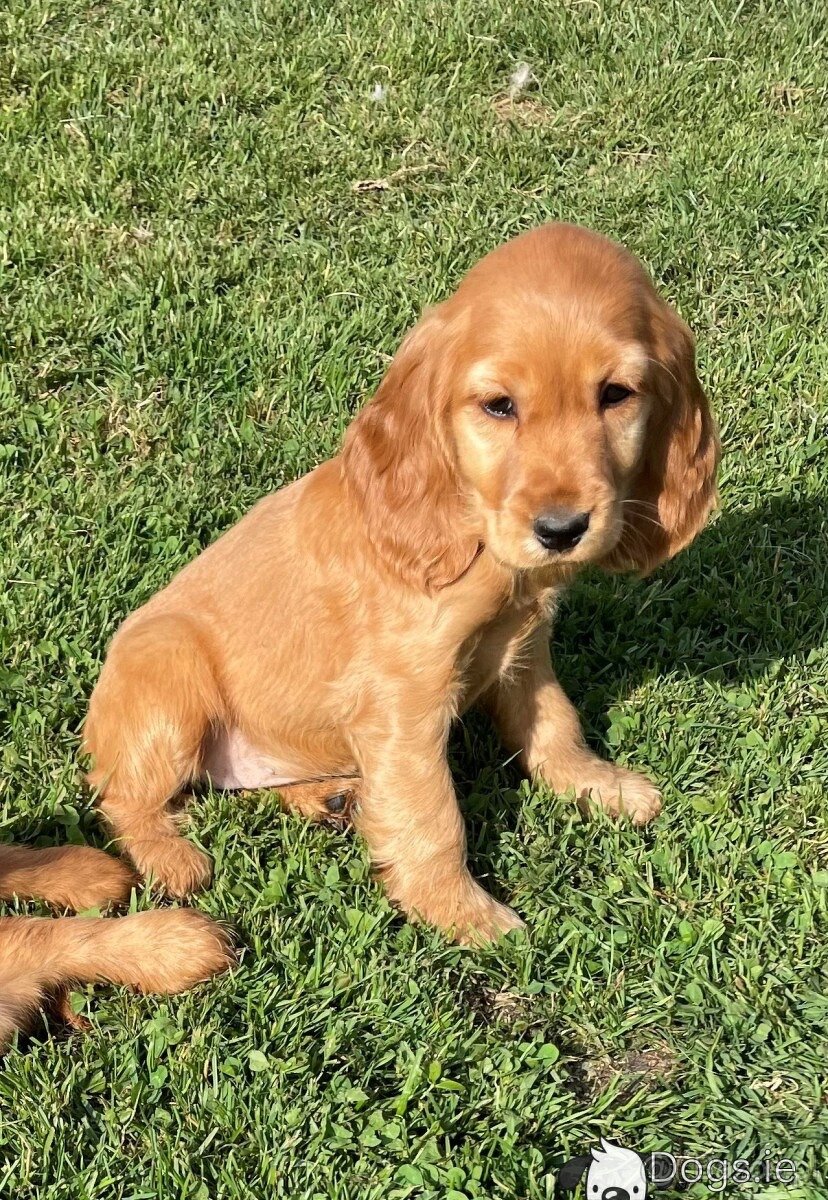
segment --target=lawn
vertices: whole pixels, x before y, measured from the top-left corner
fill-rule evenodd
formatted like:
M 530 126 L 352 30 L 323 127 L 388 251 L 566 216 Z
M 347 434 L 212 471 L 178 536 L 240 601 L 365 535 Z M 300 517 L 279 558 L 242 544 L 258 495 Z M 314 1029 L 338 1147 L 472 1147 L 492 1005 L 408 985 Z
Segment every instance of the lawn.
M 723 426 L 721 512 L 691 550 L 644 582 L 588 576 L 568 595 L 556 634 L 557 664 L 597 747 L 663 783 L 666 812 L 647 832 L 577 816 L 570 801 L 521 782 L 481 718 L 459 726 L 450 751 L 469 826 L 472 866 L 526 917 L 531 933 L 488 952 L 467 952 L 401 922 L 381 896 L 357 840 L 283 816 L 271 796 L 199 798 L 191 830 L 216 859 L 216 884 L 197 903 L 232 924 L 244 953 L 235 974 L 171 1001 L 104 989 L 74 996 L 93 1028 L 85 1037 L 31 1039 L 0 1066 L 0 1195 L 41 1200 L 282 1196 L 342 1200 L 550 1198 L 558 1165 L 605 1135 L 640 1151 L 797 1160 L 797 1192 L 758 1185 L 744 1196 L 824 1198 L 828 1076 L 828 478 L 826 308 L 828 301 L 828 19 L 807 0 L 502 3 L 478 0 L 296 5 L 275 0 L 100 2 L 9 0 L 0 15 L 0 552 L 2 645 L 0 839 L 105 842 L 77 777 L 77 732 L 107 644 L 119 621 L 262 496 L 326 458 L 420 308 L 443 297 L 475 259 L 507 236 L 550 218 L 583 221 L 627 243 L 697 332 L 701 373 Z M 510 77 L 525 62 L 528 84 L 510 98 Z

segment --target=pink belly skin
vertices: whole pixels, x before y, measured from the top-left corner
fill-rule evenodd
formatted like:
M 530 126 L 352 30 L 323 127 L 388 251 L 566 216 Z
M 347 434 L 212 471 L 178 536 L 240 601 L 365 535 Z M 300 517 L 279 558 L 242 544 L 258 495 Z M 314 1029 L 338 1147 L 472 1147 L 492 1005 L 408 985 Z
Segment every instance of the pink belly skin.
M 288 762 L 266 754 L 255 747 L 236 728 L 228 729 L 221 728 L 212 733 L 205 746 L 202 773 L 202 777 L 209 779 L 215 788 L 223 790 L 246 790 L 274 788 L 307 779 L 314 772 L 308 772 L 302 765 Z

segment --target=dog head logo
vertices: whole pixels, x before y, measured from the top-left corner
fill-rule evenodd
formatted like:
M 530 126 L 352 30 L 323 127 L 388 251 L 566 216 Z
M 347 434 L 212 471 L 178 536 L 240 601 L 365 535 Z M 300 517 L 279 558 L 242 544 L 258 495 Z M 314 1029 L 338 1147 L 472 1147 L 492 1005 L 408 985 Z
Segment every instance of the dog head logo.
M 646 1200 L 647 1185 L 643 1162 L 639 1155 L 602 1138 L 600 1147 L 593 1148 L 590 1154 L 578 1156 L 568 1161 L 560 1170 L 556 1183 L 556 1195 L 574 1191 L 583 1174 L 587 1172 L 584 1194 L 585 1200 Z

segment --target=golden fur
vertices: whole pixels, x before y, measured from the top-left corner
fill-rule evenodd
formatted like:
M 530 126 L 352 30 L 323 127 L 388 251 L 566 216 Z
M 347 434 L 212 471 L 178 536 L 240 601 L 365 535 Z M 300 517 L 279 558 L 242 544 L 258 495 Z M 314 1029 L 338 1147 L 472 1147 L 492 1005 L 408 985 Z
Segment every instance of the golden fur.
M 570 788 L 641 824 L 659 812 L 661 796 L 649 779 L 598 759 L 585 745 L 576 713 L 557 683 L 548 653 L 549 615 L 560 591 L 586 563 L 645 572 L 678 551 L 699 532 L 714 502 L 718 439 L 695 369 L 693 337 L 630 254 L 596 234 L 571 226 L 550 224 L 498 248 L 471 271 L 451 298 L 429 312 L 405 339 L 372 401 L 352 423 L 341 454 L 259 504 L 124 623 L 115 638 L 91 701 L 84 742 L 95 763 L 89 777 L 114 836 L 140 872 L 178 896 L 207 882 L 210 863 L 179 834 L 168 802 L 190 782 L 209 773 L 213 745 L 250 781 L 355 776 L 357 799 L 352 815 L 392 898 L 405 911 L 468 940 L 489 939 L 521 922 L 475 883 L 467 868 L 464 827 L 445 756 L 450 722 L 475 702 L 485 707 L 525 770 L 561 792 Z M 588 532 L 573 549 L 551 554 L 533 536 L 533 521 L 553 506 L 591 514 Z M 299 789 L 295 804 L 310 814 L 325 815 L 325 779 L 309 797 Z M 495 418 L 481 406 L 502 395 L 515 398 L 517 418 Z M 603 410 L 598 395 L 609 380 L 632 393 L 620 404 Z
M 141 991 L 167 993 L 182 991 L 226 968 L 232 960 L 228 941 L 220 927 L 193 909 L 141 912 L 113 920 L 104 919 L 0 917 L 0 1053 L 7 1048 L 16 1032 L 29 1027 L 40 1005 L 59 996 L 74 982 L 104 982 L 126 984 Z M 42 899 L 57 908 L 78 910 L 126 901 L 136 880 L 126 865 L 95 849 L 73 846 L 42 849 L 2 846 L 0 850 L 0 899 Z

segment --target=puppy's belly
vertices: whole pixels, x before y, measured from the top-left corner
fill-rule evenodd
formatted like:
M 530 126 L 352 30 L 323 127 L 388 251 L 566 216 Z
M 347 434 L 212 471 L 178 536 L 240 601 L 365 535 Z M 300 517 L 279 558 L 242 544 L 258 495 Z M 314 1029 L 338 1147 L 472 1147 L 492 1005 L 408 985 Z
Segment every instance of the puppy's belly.
M 323 772 L 310 769 L 304 764 L 267 754 L 251 744 L 237 728 L 228 729 L 222 728 L 211 734 L 205 746 L 202 769 L 202 777 L 209 778 L 215 788 L 229 790 L 247 790 L 284 786 Z

